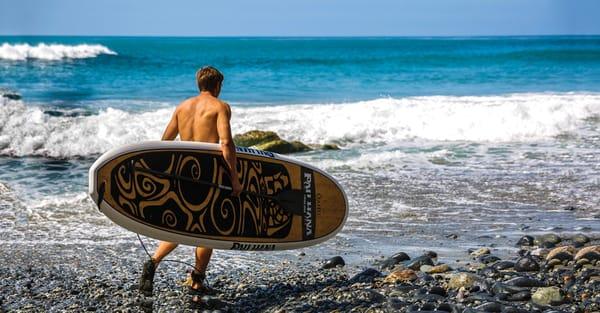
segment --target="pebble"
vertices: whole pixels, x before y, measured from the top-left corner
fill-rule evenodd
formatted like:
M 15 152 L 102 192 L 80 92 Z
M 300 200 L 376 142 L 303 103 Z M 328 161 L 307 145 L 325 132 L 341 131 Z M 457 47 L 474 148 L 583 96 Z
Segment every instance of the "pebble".
M 571 239 L 572 241 L 574 246 L 577 247 L 581 247 L 590 242 L 590 238 L 587 236 L 583 234 L 577 234 Z
M 562 261 L 567 260 L 571 260 L 573 259 L 573 255 L 576 251 L 575 247 L 569 246 L 561 246 L 563 247 L 558 247 L 551 250 L 546 256 L 546 260 L 548 260 L 557 259 Z
M 329 269 L 337 267 L 341 267 L 345 266 L 345 262 L 343 258 L 340 256 L 334 256 L 328 260 L 322 265 L 322 269 Z
M 405 282 L 410 282 L 416 280 L 418 277 L 414 271 L 410 269 L 407 269 L 403 270 L 395 271 L 389 274 L 384 280 L 384 282 L 388 283 Z
M 484 264 L 488 264 L 496 262 L 500 260 L 502 260 L 498 257 L 493 255 L 489 255 L 483 255 L 478 258 L 478 261 Z
M 390 269 L 394 267 L 397 264 L 404 261 L 410 260 L 410 258 L 407 253 L 401 252 L 399 252 L 381 262 L 380 265 L 381 269 Z
M 474 262 L 465 264 L 472 256 L 465 256 L 453 269 L 446 264 L 435 264 L 432 252 L 412 260 L 404 259 L 391 273 L 370 267 L 358 269 L 352 265 L 328 270 L 318 270 L 323 264 L 319 261 L 293 257 L 289 260 L 275 264 L 251 265 L 231 271 L 224 269 L 209 268 L 209 284 L 221 292 L 217 295 L 200 299 L 197 308 L 185 288 L 177 283 L 185 276 L 185 267 L 180 265 L 160 266 L 156 277 L 153 297 L 149 298 L 140 294 L 135 287 L 142 263 L 137 257 L 116 256 L 106 253 L 112 247 L 96 248 L 95 253 L 83 253 L 68 255 L 89 267 L 74 266 L 66 258 L 52 264 L 43 258 L 26 256 L 7 263 L 7 253 L 0 251 L 0 277 L 0 312 L 58 311 L 81 312 L 91 308 L 97 311 L 134 312 L 253 312 L 434 312 L 444 313 L 495 312 L 509 313 L 533 312 L 537 313 L 562 312 L 600 312 L 600 265 L 596 259 L 598 237 L 575 251 L 573 237 L 561 242 L 562 247 L 546 250 L 542 257 L 531 255 L 531 246 L 525 246 L 519 251 L 499 254 L 504 259 L 485 264 Z M 537 270 L 516 271 L 517 263 L 520 267 L 533 262 L 539 265 Z M 576 261 L 560 257 L 563 252 L 571 253 Z M 34 266 L 31 260 L 43 260 L 44 267 Z M 414 265 L 422 262 L 417 270 L 408 269 L 405 265 Z M 547 270 L 546 264 L 557 262 L 553 270 Z M 489 252 L 475 258 L 495 257 Z M 380 257 L 367 255 L 367 260 Z M 441 260 L 448 257 L 440 253 Z M 489 248 L 495 243 L 486 242 Z
M 448 289 L 458 289 L 462 287 L 467 288 L 469 288 L 473 286 L 478 279 L 479 278 L 475 275 L 468 273 L 458 273 L 452 275 L 447 285 Z
M 538 263 L 533 257 L 527 256 L 519 258 L 514 266 L 514 269 L 518 272 L 526 272 L 537 271 L 541 268 L 540 267 Z
M 420 269 L 420 267 L 424 265 L 428 265 L 433 266 L 434 264 L 432 260 L 429 256 L 424 255 L 422 256 L 421 256 L 411 260 L 405 261 L 405 267 L 406 267 L 415 271 Z
M 562 241 L 560 237 L 558 235 L 554 234 L 545 234 L 539 236 L 535 238 L 534 243 L 536 245 L 545 248 L 552 248 Z
M 520 238 L 517 243 L 518 246 L 533 246 L 534 244 L 534 239 L 532 236 L 526 235 Z
M 595 246 L 590 246 L 582 248 L 577 252 L 574 258 L 575 260 L 579 260 L 583 258 L 584 258 L 591 261 L 591 259 L 595 261 L 600 260 L 600 246 L 598 245 L 593 245 Z
M 484 248 L 480 248 L 470 253 L 471 256 L 476 258 L 481 256 L 490 254 L 491 252 L 489 248 L 483 247 Z
M 506 260 L 502 260 L 493 264 L 492 267 L 497 270 L 504 270 L 512 268 L 515 266 L 515 262 L 510 261 Z
M 547 285 L 543 282 L 537 279 L 526 277 L 516 277 L 506 281 L 506 284 L 519 287 L 543 287 Z
M 444 273 L 450 271 L 451 269 L 449 265 L 445 264 L 440 264 L 435 266 L 425 265 L 421 266 L 420 271 L 425 273 L 432 274 Z
M 546 306 L 559 304 L 563 301 L 564 297 L 561 291 L 558 287 L 541 287 L 534 292 L 531 298 L 534 303 L 542 306 Z
M 368 268 L 352 277 L 349 281 L 351 283 L 361 282 L 362 283 L 371 283 L 376 278 L 383 276 L 381 272 L 375 269 L 371 268 Z

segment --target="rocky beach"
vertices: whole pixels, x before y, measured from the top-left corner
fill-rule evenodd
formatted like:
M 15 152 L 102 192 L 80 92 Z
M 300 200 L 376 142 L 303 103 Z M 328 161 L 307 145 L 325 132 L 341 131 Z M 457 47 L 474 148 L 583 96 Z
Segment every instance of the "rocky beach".
M 600 175 L 600 36 L 581 36 L 360 38 L 142 37 L 1 36 L 0 45 L 0 312 L 467 312 L 599 312 Z M 217 67 L 226 76 L 220 97 L 231 105 L 231 128 L 237 145 L 283 153 L 327 172 L 339 182 L 348 196 L 349 214 L 343 229 L 330 239 L 316 246 L 277 252 L 216 251 L 207 271 L 207 282 L 220 293 L 195 300 L 185 291 L 189 265 L 172 262 L 161 263 L 156 274 L 153 296 L 141 296 L 137 285 L 143 263 L 148 257 L 134 234 L 104 216 L 89 196 L 89 168 L 100 155 L 116 147 L 160 139 L 178 103 L 199 93 L 194 73 L 205 64 Z M 193 263 L 192 247 L 179 247 L 168 259 Z M 151 253 L 156 248 L 157 240 L 142 238 Z
M 600 238 L 579 234 L 568 236 L 549 233 L 536 236 L 524 236 L 515 243 L 514 251 L 505 255 L 496 254 L 492 246 L 463 251 L 464 257 L 447 263 L 437 261 L 441 256 L 434 251 L 425 251 L 420 255 L 410 255 L 401 251 L 391 256 L 377 256 L 370 266 L 357 266 L 346 264 L 342 256 L 320 259 L 303 253 L 279 263 L 269 262 L 261 266 L 250 266 L 232 270 L 225 267 L 208 271 L 208 283 L 218 291 L 217 295 L 194 298 L 186 292 L 185 272 L 190 268 L 184 265 L 164 263 L 157 271 L 153 295 L 147 298 L 138 291 L 137 282 L 144 257 L 143 251 L 133 243 L 111 246 L 49 245 L 21 246 L 17 244 L 4 245 L 0 253 L 0 312 L 51 312 L 74 311 L 125 312 L 442 312 L 599 312 L 600 307 Z

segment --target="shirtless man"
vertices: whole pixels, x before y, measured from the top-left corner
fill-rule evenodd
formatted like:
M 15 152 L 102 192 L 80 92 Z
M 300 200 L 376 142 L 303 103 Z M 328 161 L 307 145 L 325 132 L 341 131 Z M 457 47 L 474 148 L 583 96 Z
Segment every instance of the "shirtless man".
M 209 66 L 199 70 L 196 75 L 197 82 L 200 92 L 198 96 L 190 98 L 182 102 L 176 109 L 162 136 L 162 140 L 174 140 L 179 133 L 181 141 L 198 141 L 212 143 L 220 143 L 223 156 L 229 168 L 233 191 L 231 196 L 238 196 L 241 189 L 236 168 L 236 154 L 230 127 L 231 110 L 228 104 L 218 99 L 222 84 L 223 76 L 217 69 Z M 161 242 L 151 259 L 144 264 L 141 280 L 139 286 L 140 290 L 148 296 L 152 294 L 154 272 L 161 260 L 177 247 L 178 243 Z M 205 272 L 212 254 L 212 248 L 197 247 L 195 251 L 195 269 L 192 274 L 192 282 L 191 291 L 195 293 L 205 293 L 210 291 L 203 283 L 205 276 Z

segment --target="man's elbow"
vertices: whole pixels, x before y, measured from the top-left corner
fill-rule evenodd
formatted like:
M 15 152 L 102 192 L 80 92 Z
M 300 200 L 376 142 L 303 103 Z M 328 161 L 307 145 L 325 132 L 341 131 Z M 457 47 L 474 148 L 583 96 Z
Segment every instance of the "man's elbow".
M 235 149 L 235 145 L 233 141 L 234 140 L 228 139 L 224 139 L 219 141 L 221 142 L 220 143 L 221 147 L 223 150 L 228 149 Z

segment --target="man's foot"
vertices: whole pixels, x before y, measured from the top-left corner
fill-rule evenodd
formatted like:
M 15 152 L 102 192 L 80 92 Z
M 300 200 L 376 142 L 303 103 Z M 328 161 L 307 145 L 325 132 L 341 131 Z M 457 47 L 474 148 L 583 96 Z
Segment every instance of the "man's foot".
M 154 261 L 151 259 L 144 263 L 142 272 L 139 284 L 139 290 L 146 296 L 152 296 L 153 288 L 153 280 L 155 272 L 155 267 Z
M 217 293 L 217 291 L 211 288 L 204 285 L 204 281 L 206 277 L 204 273 L 201 273 L 194 270 L 191 274 L 191 278 L 192 282 L 191 284 L 188 288 L 188 292 L 193 295 L 213 295 Z

